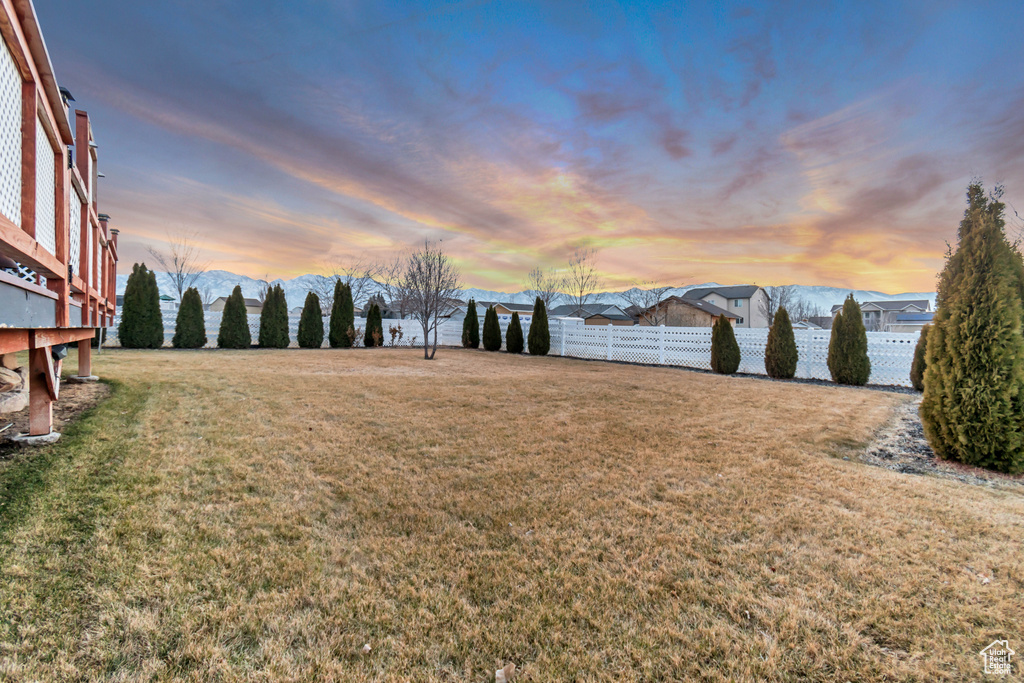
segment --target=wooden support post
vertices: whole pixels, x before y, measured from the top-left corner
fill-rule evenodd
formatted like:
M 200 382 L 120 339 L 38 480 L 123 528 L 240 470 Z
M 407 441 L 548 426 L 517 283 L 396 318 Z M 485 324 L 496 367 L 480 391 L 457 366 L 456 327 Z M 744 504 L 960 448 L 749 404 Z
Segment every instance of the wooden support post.
M 52 402 L 47 384 L 47 376 L 49 372 L 48 358 L 50 353 L 50 347 L 40 347 L 30 350 L 30 397 L 29 436 L 42 436 L 52 433 Z
M 92 375 L 91 370 L 91 339 L 86 339 L 78 342 L 78 377 L 89 377 Z

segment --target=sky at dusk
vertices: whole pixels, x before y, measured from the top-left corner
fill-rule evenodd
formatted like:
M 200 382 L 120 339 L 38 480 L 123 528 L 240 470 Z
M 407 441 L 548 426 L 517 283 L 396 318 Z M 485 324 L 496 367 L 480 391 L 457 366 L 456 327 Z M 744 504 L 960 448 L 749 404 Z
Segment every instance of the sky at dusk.
M 35 0 L 36 8 L 58 79 L 91 115 L 100 154 L 100 205 L 120 230 L 121 272 L 171 234 L 195 234 L 211 266 L 255 277 L 292 277 L 358 258 L 379 259 L 427 239 L 440 240 L 461 266 L 465 285 L 510 291 L 521 289 L 530 268 L 562 266 L 575 247 L 599 248 L 599 266 L 610 289 L 637 280 L 673 285 L 701 282 L 829 285 L 896 292 L 931 290 L 963 210 L 966 185 L 974 177 L 1006 186 L 1005 200 L 1024 215 L 1024 6 L 1021 2 L 661 3 L 334 1 L 330 2 Z

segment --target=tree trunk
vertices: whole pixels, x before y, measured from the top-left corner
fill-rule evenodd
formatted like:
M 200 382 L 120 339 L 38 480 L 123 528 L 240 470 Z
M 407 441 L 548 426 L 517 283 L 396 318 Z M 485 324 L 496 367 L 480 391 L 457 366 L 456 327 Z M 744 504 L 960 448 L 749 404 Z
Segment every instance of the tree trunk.
M 429 360 L 431 359 L 431 355 L 429 355 L 428 351 L 430 347 L 429 334 L 429 329 L 427 324 L 423 322 L 422 326 L 424 337 L 423 335 L 424 353 L 424 359 Z

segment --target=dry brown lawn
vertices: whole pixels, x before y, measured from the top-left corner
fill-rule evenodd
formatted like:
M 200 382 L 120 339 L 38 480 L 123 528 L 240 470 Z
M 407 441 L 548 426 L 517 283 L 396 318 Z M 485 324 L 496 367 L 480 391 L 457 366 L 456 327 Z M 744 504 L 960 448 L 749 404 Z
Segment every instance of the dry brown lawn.
M 67 430 L 60 444 L 0 464 L 0 680 L 184 680 L 493 681 L 495 668 L 514 661 L 522 681 L 803 680 L 838 681 L 981 680 L 980 649 L 999 636 L 1024 653 L 1024 499 L 1019 494 L 873 468 L 857 461 L 857 452 L 903 397 L 882 392 L 723 377 L 666 369 L 442 349 L 433 363 L 405 350 L 109 352 L 93 367 L 116 385 L 112 397 Z

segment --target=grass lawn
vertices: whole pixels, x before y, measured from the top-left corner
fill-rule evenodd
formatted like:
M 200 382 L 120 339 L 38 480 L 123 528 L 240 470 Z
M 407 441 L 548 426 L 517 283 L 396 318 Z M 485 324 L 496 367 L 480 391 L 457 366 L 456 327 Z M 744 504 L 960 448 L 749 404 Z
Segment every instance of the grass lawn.
M 1024 498 L 1011 492 L 900 474 L 856 462 L 857 451 L 904 397 L 881 392 L 723 377 L 665 369 L 443 349 L 432 363 L 415 350 L 103 352 L 93 369 L 115 385 L 113 396 L 66 430 L 61 442 L 0 463 L 0 680 L 203 680 L 488 681 L 508 661 L 522 669 L 518 681 L 799 680 L 843 681 L 982 680 L 980 650 L 999 636 L 1024 653 Z

